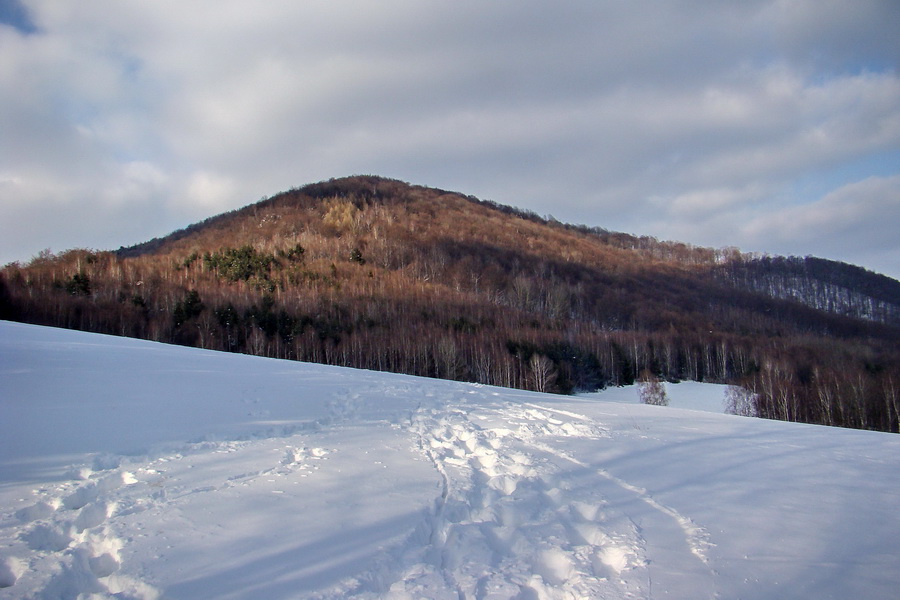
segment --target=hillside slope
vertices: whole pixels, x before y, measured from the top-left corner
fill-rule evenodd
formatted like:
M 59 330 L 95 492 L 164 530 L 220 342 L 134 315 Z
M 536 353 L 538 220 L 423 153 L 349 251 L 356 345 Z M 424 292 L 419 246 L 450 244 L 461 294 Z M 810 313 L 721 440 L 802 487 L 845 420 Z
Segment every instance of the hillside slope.
M 535 598 L 685 598 L 802 599 L 890 598 L 900 584 L 897 560 L 900 436 L 776 422 L 661 407 L 619 404 L 579 398 L 236 355 L 0 321 L 0 535 L 0 595 L 4 598 L 259 599 Z
M 631 383 L 643 373 L 674 379 L 741 383 L 756 393 L 758 414 L 773 418 L 896 431 L 900 422 L 900 360 L 898 356 L 900 284 L 890 279 L 830 261 L 746 256 L 560 223 L 467 196 L 375 177 L 355 177 L 308 185 L 210 219 L 160 239 L 113 253 L 77 250 L 4 268 L 0 282 L 0 317 L 260 355 L 546 391 L 567 392 Z

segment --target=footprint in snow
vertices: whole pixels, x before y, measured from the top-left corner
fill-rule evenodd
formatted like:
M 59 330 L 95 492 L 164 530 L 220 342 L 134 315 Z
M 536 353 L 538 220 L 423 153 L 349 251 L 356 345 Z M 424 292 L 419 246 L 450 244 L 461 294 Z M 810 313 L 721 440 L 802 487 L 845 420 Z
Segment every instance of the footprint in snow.
M 107 597 L 111 593 L 128 593 L 124 597 L 142 600 L 158 597 L 158 592 L 148 585 L 119 574 L 123 541 L 112 534 L 108 523 L 118 514 L 120 488 L 139 482 L 131 473 L 120 471 L 97 473 L 95 469 L 84 468 L 71 471 L 72 479 L 79 483 L 73 489 L 70 484 L 63 485 L 52 497 L 42 499 L 13 513 L 20 523 L 16 537 L 24 546 L 12 546 L 15 555 L 0 558 L 0 588 L 22 588 L 18 593 L 30 597 Z M 54 573 L 44 581 L 26 567 L 36 559 L 44 565 L 56 563 L 56 568 L 40 571 Z M 109 578 L 116 573 L 115 584 Z
M 27 568 L 25 564 L 15 557 L 9 556 L 0 559 L 0 589 L 14 586 L 19 578 L 23 575 Z
M 49 502 L 45 501 L 39 501 L 33 505 L 20 509 L 14 513 L 16 518 L 25 523 L 50 518 L 62 503 L 59 499 L 54 499 Z

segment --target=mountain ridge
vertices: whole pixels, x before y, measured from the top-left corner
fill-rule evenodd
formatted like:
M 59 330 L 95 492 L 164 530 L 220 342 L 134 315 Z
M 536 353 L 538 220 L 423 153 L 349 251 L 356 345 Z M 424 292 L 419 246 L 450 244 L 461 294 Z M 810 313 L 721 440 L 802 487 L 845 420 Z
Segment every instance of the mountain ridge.
M 754 279 L 765 280 L 773 271 L 788 272 L 794 278 L 812 278 L 822 284 L 835 286 L 892 305 L 893 309 L 883 310 L 855 311 L 845 305 L 840 308 L 826 308 L 840 303 L 832 301 L 816 308 L 867 319 L 878 313 L 889 315 L 885 319 L 900 325 L 900 281 L 853 264 L 810 256 L 801 257 L 739 252 L 736 248 L 713 248 L 607 230 L 602 227 L 562 223 L 549 216 L 542 217 L 533 212 L 454 192 L 422 186 L 413 186 L 399 180 L 369 175 L 333 179 L 292 189 L 238 209 L 219 214 L 164 236 L 116 250 L 119 257 L 134 257 L 154 252 L 162 246 L 186 238 L 218 223 L 251 212 L 257 212 L 280 202 L 294 194 L 301 194 L 317 199 L 353 197 L 363 202 L 382 201 L 386 198 L 396 197 L 398 190 L 407 189 L 437 192 L 443 196 L 455 196 L 517 218 L 597 237 L 605 245 L 631 251 L 642 255 L 670 260 L 674 257 L 686 264 L 720 264 L 736 278 L 738 271 L 754 271 L 758 273 Z M 796 299 L 804 303 L 803 295 L 784 292 L 769 292 L 760 281 L 745 281 L 743 287 L 775 297 Z

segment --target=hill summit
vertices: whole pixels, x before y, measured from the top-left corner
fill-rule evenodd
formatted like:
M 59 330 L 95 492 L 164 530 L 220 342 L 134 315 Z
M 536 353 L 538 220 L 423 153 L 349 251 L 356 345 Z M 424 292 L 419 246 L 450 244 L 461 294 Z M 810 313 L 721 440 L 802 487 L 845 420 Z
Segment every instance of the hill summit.
M 851 265 L 821 259 L 745 255 L 733 249 L 709 249 L 560 222 L 465 195 L 372 176 L 354 176 L 299 187 L 139 245 L 110 252 L 75 250 L 5 267 L 0 275 L 0 318 L 260 355 L 563 393 L 630 383 L 640 378 L 729 382 L 749 390 L 745 412 L 772 418 L 897 431 L 900 414 L 900 282 Z

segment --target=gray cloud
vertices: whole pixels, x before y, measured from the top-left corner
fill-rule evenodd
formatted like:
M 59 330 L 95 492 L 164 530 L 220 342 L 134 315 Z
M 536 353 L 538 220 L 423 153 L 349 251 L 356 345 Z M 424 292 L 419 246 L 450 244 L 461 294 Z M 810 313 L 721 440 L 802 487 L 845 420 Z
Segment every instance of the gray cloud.
M 683 0 L 672 2 L 458 2 L 427 6 L 413 1 L 302 3 L 274 0 L 258 6 L 237 1 L 61 3 L 33 0 L 26 4 L 35 32 L 0 27 L 0 215 L 0 227 L 30 234 L 2 235 L 0 261 L 26 258 L 47 246 L 80 245 L 110 247 L 137 242 L 298 184 L 356 173 L 374 173 L 478 195 L 570 221 L 691 242 L 773 252 L 820 253 L 900 276 L 900 267 L 879 257 L 900 254 L 900 241 L 872 234 L 874 211 L 885 211 L 877 227 L 897 226 L 895 167 L 884 167 L 900 150 L 900 45 L 893 27 L 900 13 L 896 3 L 873 0 L 852 3 L 788 0 L 712 3 Z M 857 216 L 832 229 L 828 246 L 805 229 L 776 227 L 787 210 L 793 222 L 812 228 L 818 214 L 837 214 L 837 205 Z M 796 193 L 810 180 L 822 181 L 814 193 Z

